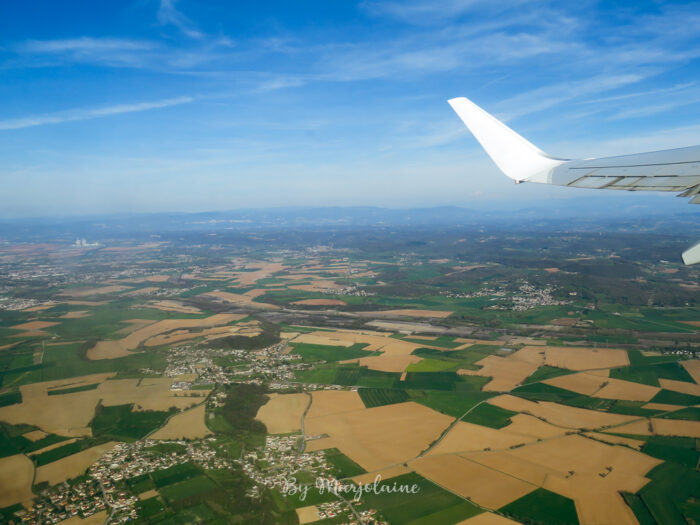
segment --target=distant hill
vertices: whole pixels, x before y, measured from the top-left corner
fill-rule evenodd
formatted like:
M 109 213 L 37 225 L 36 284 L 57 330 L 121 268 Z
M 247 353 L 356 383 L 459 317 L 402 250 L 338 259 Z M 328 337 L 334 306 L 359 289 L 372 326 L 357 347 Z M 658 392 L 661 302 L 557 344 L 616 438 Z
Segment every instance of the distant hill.
M 85 237 L 88 241 L 106 238 L 143 237 L 176 232 L 212 232 L 284 229 L 413 228 L 450 227 L 543 230 L 625 231 L 629 230 L 658 232 L 694 232 L 700 224 L 700 207 L 689 205 L 668 195 L 613 195 L 597 198 L 577 198 L 521 203 L 493 201 L 479 201 L 459 206 L 400 209 L 373 207 L 293 207 L 186 213 L 124 214 L 63 217 L 21 218 L 0 220 L 0 238 L 9 241 L 46 239 L 65 240 Z

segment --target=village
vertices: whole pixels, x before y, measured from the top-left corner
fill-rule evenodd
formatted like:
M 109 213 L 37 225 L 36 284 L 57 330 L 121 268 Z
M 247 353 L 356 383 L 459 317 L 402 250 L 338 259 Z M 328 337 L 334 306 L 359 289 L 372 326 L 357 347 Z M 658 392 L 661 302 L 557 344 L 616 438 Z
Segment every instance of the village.
M 211 437 L 202 440 L 190 441 L 158 441 L 147 439 L 130 443 L 118 443 L 89 468 L 87 476 L 71 483 L 63 483 L 42 492 L 33 505 L 22 517 L 22 523 L 37 525 L 47 523 L 57 523 L 73 516 L 87 517 L 108 508 L 112 514 L 110 519 L 111 523 L 123 523 L 131 521 L 138 516 L 135 506 L 139 499 L 123 482 L 136 477 L 153 472 L 167 469 L 177 465 L 192 462 L 206 469 L 218 469 L 229 468 L 232 463 L 226 458 L 216 454 L 216 438 Z M 163 452 L 162 448 L 177 448 L 176 452 Z
M 178 381 L 173 383 L 172 389 L 181 390 L 189 390 L 216 384 L 227 385 L 233 382 L 240 382 L 260 384 L 266 382 L 271 390 L 282 391 L 297 388 L 294 379 L 294 371 L 310 368 L 309 364 L 301 363 L 301 355 L 290 353 L 285 340 L 260 350 L 253 351 L 242 349 L 223 349 L 192 345 L 181 345 L 170 348 L 166 356 L 167 366 L 163 374 L 167 377 L 193 377 L 193 381 Z M 232 366 L 222 366 L 216 361 L 232 362 Z
M 525 281 L 524 281 L 515 292 L 510 292 L 504 287 L 499 286 L 482 288 L 474 292 L 464 292 L 444 291 L 440 294 L 450 298 L 456 298 L 469 299 L 485 297 L 491 298 L 491 301 L 498 302 L 487 309 L 501 310 L 524 311 L 543 306 L 556 306 L 569 304 L 569 301 L 559 300 L 554 297 L 555 288 L 550 286 L 539 288 Z
M 295 497 L 303 503 L 309 494 L 314 492 L 322 494 L 342 485 L 334 474 L 334 468 L 327 460 L 325 451 L 303 452 L 304 438 L 300 433 L 281 436 L 267 436 L 264 450 L 254 450 L 247 453 L 238 461 L 247 475 L 257 483 L 266 487 L 279 490 L 282 494 Z M 375 519 L 376 509 L 356 509 L 362 506 L 362 501 L 348 502 L 339 491 L 335 497 L 331 497 L 332 501 L 309 506 L 304 510 L 315 514 L 316 521 L 331 518 L 341 518 L 349 520 L 343 523 L 353 524 L 380 525 L 384 523 Z M 253 492 L 250 496 L 255 496 L 258 492 Z

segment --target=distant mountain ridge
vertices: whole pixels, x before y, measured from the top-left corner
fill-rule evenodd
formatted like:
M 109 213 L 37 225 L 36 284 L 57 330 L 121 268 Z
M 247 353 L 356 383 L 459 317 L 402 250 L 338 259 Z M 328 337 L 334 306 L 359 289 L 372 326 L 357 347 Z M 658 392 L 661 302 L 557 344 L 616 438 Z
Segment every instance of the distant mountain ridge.
M 7 240 L 32 239 L 51 237 L 66 238 L 72 236 L 91 239 L 152 235 L 179 232 L 211 232 L 231 230 L 241 231 L 266 229 L 305 228 L 413 228 L 453 227 L 513 229 L 513 230 L 534 229 L 605 231 L 634 230 L 663 233 L 669 231 L 694 233 L 700 225 L 700 214 L 696 208 L 676 199 L 645 195 L 636 197 L 577 198 L 536 202 L 529 201 L 526 205 L 518 206 L 511 202 L 487 202 L 471 203 L 467 206 L 446 206 L 404 209 L 373 207 L 287 207 L 187 213 L 120 214 L 99 216 L 25 218 L 0 220 L 0 238 Z

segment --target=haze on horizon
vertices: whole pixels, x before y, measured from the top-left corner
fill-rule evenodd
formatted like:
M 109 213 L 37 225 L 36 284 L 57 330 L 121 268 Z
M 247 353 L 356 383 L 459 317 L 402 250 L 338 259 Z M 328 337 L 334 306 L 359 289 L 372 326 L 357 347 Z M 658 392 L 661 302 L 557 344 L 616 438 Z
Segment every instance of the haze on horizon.
M 515 0 L 496 6 L 483 0 L 413 1 L 307 2 L 296 6 L 283 2 L 232 6 L 227 1 L 139 0 L 110 4 L 7 1 L 0 4 L 0 94 L 4 103 L 0 113 L 0 175 L 4 184 L 1 217 L 128 212 L 189 211 L 279 206 L 430 206 L 490 200 L 526 202 L 552 198 L 581 198 L 586 191 L 530 185 L 515 186 L 496 169 L 446 103 L 447 98 L 467 95 L 551 154 L 569 157 L 592 157 L 700 144 L 699 3 L 643 1 L 612 6 L 590 0 L 569 4 Z

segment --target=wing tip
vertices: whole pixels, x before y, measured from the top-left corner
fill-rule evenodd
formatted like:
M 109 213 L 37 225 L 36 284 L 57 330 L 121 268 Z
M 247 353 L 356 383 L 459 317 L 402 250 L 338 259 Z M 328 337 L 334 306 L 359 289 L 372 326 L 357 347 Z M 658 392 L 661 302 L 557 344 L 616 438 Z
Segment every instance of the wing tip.
M 556 159 L 546 154 L 472 101 L 465 97 L 456 97 L 447 100 L 451 107 L 474 136 L 494 162 L 505 175 L 518 182 L 540 175 L 565 162 L 563 159 Z
M 682 254 L 682 259 L 685 265 L 692 265 L 700 263 L 700 242 L 687 250 Z

